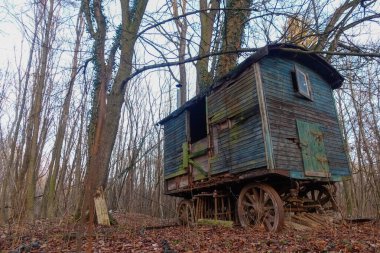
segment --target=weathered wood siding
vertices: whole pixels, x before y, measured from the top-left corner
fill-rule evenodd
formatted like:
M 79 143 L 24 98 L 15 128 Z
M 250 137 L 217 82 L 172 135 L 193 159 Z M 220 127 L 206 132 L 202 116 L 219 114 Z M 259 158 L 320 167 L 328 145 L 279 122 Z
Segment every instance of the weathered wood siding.
M 349 175 L 349 169 L 340 130 L 333 97 L 332 90 L 328 83 L 312 70 L 301 65 L 291 60 L 282 58 L 266 57 L 260 61 L 261 70 L 268 113 L 270 130 L 273 146 L 274 159 L 276 168 L 289 170 L 298 173 L 302 176 L 303 168 L 303 162 L 300 148 L 298 143 L 298 135 L 296 123 L 296 119 L 303 120 L 312 123 L 317 123 L 322 126 L 323 138 L 326 150 L 330 171 L 334 175 Z M 294 90 L 291 72 L 294 71 L 295 65 L 308 74 L 310 80 L 312 92 L 312 101 L 297 96 Z
M 260 115 L 257 96 L 253 66 L 251 66 L 238 77 L 225 83 L 212 92 L 208 98 L 208 115 L 210 127 L 210 133 L 212 133 L 213 143 L 218 142 L 214 146 L 214 155 L 210 160 L 211 174 L 216 174 L 224 172 L 236 173 L 266 166 L 265 153 L 262 132 Z
M 182 144 L 186 142 L 186 114 L 187 113 L 183 112 L 175 118 L 168 121 L 164 124 L 164 151 L 165 149 L 164 156 L 164 174 L 165 178 L 175 174 L 176 173 L 180 172 L 182 164 Z

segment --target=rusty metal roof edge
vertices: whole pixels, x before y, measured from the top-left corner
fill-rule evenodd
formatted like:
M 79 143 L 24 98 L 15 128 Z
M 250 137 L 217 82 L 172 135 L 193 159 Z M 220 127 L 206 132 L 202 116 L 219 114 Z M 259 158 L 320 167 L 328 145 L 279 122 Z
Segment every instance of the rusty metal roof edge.
M 219 79 L 215 82 L 205 91 L 189 100 L 183 105 L 158 122 L 157 124 L 161 125 L 171 119 L 176 117 L 193 104 L 202 99 L 213 90 L 220 86 L 228 80 L 236 78 L 250 66 L 254 63 L 259 61 L 266 56 L 280 56 L 293 59 L 313 69 L 325 79 L 331 86 L 333 90 L 341 87 L 344 79 L 335 68 L 330 65 L 324 58 L 310 51 L 303 47 L 297 45 L 286 43 L 278 43 L 276 44 L 269 44 L 259 49 L 245 60 L 224 76 Z M 318 63 L 318 67 L 322 67 L 322 69 L 316 68 L 314 63 Z

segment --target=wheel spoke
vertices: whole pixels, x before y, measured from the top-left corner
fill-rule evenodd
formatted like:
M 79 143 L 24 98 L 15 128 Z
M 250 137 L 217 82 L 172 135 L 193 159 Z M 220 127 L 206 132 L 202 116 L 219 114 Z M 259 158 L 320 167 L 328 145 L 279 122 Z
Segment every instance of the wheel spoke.
M 268 214 L 264 216 L 264 221 L 268 221 L 272 223 L 273 222 L 275 221 L 275 216 L 270 214 Z
M 248 191 L 247 194 L 245 196 L 253 205 L 255 202 L 255 200 L 253 194 L 250 194 Z
M 255 203 L 250 203 L 246 201 L 243 201 L 243 204 L 245 207 L 249 207 L 256 208 L 256 207 Z
M 272 204 L 271 206 L 266 206 L 264 207 L 264 211 L 267 212 L 270 210 L 275 210 L 275 208 Z
M 315 191 L 316 190 L 313 190 L 311 191 L 312 197 L 311 199 L 315 201 L 316 200 Z
M 325 196 L 319 200 L 320 204 L 323 206 L 329 202 L 330 201 L 330 197 L 329 196 Z
M 263 220 L 264 224 L 269 228 L 272 228 L 274 223 L 275 223 L 275 217 L 272 215 L 266 215 Z
M 264 204 L 264 196 L 265 194 L 263 189 L 259 189 L 259 202 L 260 204 Z
M 264 200 L 263 203 L 264 206 L 273 205 L 272 201 L 269 195 L 270 194 L 265 194 Z
M 317 202 L 320 196 L 320 191 L 318 190 L 314 190 L 315 198 L 315 199 Z
M 258 202 L 260 198 L 259 195 L 259 194 L 255 188 L 252 188 L 252 197 L 254 198 L 254 202 Z

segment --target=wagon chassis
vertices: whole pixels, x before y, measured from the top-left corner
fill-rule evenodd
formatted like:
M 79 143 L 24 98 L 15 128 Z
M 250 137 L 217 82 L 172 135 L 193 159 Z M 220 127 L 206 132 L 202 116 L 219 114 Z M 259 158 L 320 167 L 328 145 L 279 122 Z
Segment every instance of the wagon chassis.
M 258 226 L 263 226 L 267 231 L 272 232 L 280 231 L 284 225 L 285 213 L 298 213 L 303 212 L 324 213 L 328 211 L 337 211 L 337 206 L 335 200 L 335 196 L 336 188 L 333 182 L 317 180 L 296 180 L 288 178 L 285 172 L 279 170 L 272 173 L 259 172 L 237 175 L 225 174 L 207 181 L 193 183 L 188 189 L 182 189 L 178 192 L 172 191 L 166 194 L 180 196 L 185 197 L 179 204 L 177 210 L 177 216 L 180 224 L 185 225 L 193 225 L 200 219 L 226 220 L 233 221 L 237 224 L 243 227 Z

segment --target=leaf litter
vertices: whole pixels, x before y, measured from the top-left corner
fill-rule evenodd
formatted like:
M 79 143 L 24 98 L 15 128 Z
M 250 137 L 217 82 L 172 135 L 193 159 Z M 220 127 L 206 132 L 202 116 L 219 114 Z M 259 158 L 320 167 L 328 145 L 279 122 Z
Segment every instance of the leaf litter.
M 175 220 L 171 219 L 164 220 L 140 214 L 116 212 L 114 216 L 119 224 L 110 227 L 96 226 L 91 234 L 86 230 L 80 232 L 82 227 L 75 223 L 69 218 L 58 220 L 39 220 L 32 224 L 8 224 L 0 227 L 0 252 L 10 252 L 14 253 L 29 252 L 134 252 L 163 252 L 167 253 L 182 252 L 188 253 L 197 252 L 207 252 L 211 253 L 218 252 L 380 252 L 380 222 L 375 222 L 334 224 L 333 226 L 319 227 L 304 231 L 300 231 L 287 227 L 279 233 L 267 233 L 263 227 L 250 228 L 246 229 L 236 226 L 229 228 L 218 226 L 201 225 L 190 227 L 175 225 Z

